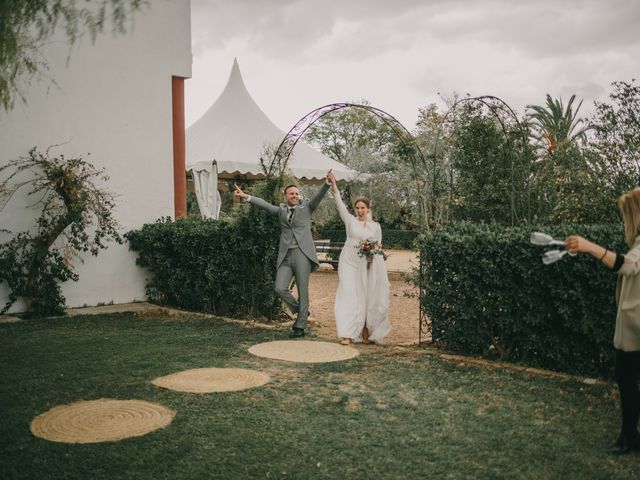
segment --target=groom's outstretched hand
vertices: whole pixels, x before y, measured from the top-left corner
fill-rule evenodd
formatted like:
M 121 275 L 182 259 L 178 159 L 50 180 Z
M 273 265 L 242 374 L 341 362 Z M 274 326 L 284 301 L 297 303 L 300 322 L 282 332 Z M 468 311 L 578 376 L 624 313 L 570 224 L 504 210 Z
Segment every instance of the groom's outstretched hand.
M 233 183 L 234 190 L 233 194 L 237 197 L 246 200 L 248 196 L 248 195 L 241 190 L 240 187 L 237 186 L 237 184 Z

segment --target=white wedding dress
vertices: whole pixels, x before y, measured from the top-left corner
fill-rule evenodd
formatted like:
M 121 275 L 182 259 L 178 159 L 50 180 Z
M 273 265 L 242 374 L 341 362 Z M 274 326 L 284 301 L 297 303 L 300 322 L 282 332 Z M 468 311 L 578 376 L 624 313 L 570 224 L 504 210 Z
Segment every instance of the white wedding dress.
M 380 225 L 372 220 L 360 221 L 348 212 L 338 193 L 334 193 L 335 201 L 340 216 L 345 224 L 347 237 L 339 258 L 338 275 L 339 280 L 335 303 L 335 314 L 338 337 L 351 339 L 357 342 L 362 341 L 362 331 L 366 324 L 369 334 L 369 341 L 381 343 L 390 330 L 388 315 L 389 301 L 389 283 L 384 259 L 379 255 L 375 255 L 371 266 L 367 270 L 367 259 L 358 255 L 358 245 L 360 240 L 369 239 L 382 243 L 382 233 Z

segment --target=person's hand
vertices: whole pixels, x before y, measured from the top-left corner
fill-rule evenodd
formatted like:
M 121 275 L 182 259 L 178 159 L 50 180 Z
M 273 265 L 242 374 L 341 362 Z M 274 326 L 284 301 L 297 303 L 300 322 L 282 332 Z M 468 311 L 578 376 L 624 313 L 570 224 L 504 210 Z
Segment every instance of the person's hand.
M 591 253 L 595 244 L 580 236 L 574 235 L 575 236 L 570 236 L 565 239 L 565 248 L 570 252 Z
M 240 187 L 237 186 L 237 184 L 233 183 L 234 190 L 233 194 L 237 197 L 246 200 L 248 196 L 248 195 L 241 190 Z
M 326 178 L 327 181 L 331 183 L 333 183 L 335 182 L 335 178 L 333 173 L 331 168 L 327 173 Z

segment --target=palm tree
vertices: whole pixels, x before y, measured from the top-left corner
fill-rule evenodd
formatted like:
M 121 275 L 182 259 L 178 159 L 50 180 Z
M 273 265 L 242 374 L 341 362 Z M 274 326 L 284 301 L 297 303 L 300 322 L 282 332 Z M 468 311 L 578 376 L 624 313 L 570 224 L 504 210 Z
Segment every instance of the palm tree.
M 565 109 L 562 99 L 553 100 L 548 93 L 546 96 L 546 106 L 530 105 L 526 107 L 534 111 L 527 116 L 532 120 L 533 137 L 546 147 L 547 154 L 550 155 L 557 151 L 563 151 L 571 144 L 577 141 L 585 139 L 585 133 L 589 127 L 580 125 L 585 121 L 577 116 L 578 112 L 582 104 L 581 100 L 576 109 L 573 109 L 573 105 L 576 95 L 571 96 Z

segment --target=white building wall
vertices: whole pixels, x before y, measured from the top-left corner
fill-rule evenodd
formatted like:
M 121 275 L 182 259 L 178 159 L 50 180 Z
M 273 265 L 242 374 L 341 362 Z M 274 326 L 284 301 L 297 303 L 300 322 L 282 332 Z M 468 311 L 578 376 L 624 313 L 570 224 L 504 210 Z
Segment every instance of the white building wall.
M 70 49 L 62 35 L 49 42 L 44 52 L 56 85 L 46 81 L 35 82 L 26 90 L 27 105 L 17 104 L 12 112 L 0 111 L 0 165 L 25 154 L 35 145 L 41 151 L 52 145 L 61 145 L 50 150 L 52 155 L 81 156 L 99 168 L 104 167 L 111 180 L 105 186 L 117 196 L 116 217 L 123 233 L 164 216 L 174 216 L 172 113 L 172 76 L 191 77 L 190 0 L 153 0 L 145 10 L 136 14 L 126 33 L 114 37 L 108 25 L 93 44 L 88 35 Z M 135 265 L 135 255 L 124 245 L 111 244 L 96 257 L 87 254 L 75 264 L 80 280 L 62 284 L 68 307 L 112 302 L 121 303 L 144 299 L 145 272 Z M 30 228 L 40 211 L 28 207 L 34 200 L 26 197 L 27 187 L 22 187 L 0 213 L 0 228 L 16 232 Z M 0 307 L 6 302 L 8 289 L 0 284 Z M 23 307 L 17 303 L 11 311 L 20 311 Z M 0 234 L 0 243 L 8 236 Z

